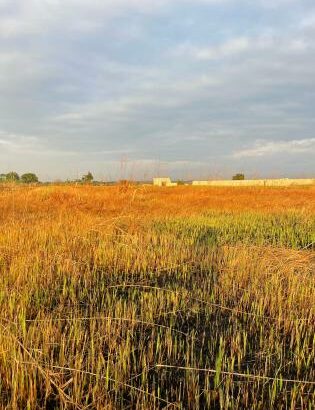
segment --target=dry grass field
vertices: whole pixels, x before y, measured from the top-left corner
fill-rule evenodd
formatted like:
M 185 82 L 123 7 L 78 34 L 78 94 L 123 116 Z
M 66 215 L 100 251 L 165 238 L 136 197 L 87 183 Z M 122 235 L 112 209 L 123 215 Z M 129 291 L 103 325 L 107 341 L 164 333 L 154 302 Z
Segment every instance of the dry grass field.
M 0 408 L 7 409 L 313 409 L 315 405 L 315 271 L 314 245 L 315 237 L 315 188 L 220 188 L 198 187 L 157 188 L 146 186 L 46 186 L 24 187 L 6 185 L 0 189 Z

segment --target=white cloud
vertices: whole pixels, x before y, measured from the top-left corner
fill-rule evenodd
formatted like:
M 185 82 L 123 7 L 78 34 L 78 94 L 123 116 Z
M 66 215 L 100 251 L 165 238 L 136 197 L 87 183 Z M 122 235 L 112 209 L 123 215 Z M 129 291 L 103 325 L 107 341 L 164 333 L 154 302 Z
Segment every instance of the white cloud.
M 307 38 L 303 36 L 290 38 L 286 35 L 281 35 L 267 31 L 267 32 L 256 36 L 248 37 L 244 36 L 231 38 L 222 43 L 207 47 L 196 46 L 189 43 L 178 45 L 173 53 L 176 56 L 186 56 L 191 57 L 196 60 L 223 60 L 230 57 L 238 57 L 243 56 L 247 57 L 256 53 L 268 52 L 272 51 L 278 54 L 293 53 L 299 53 L 307 51 L 311 45 Z
M 307 139 L 294 140 L 284 141 L 267 141 L 261 140 L 257 141 L 254 147 L 237 151 L 233 155 L 234 158 L 242 158 L 261 157 L 268 156 L 276 154 L 294 154 L 315 153 L 315 138 L 309 138 Z
M 63 30 L 83 32 L 93 31 L 105 26 L 108 20 L 125 13 L 132 11 L 149 14 L 155 13 L 171 3 L 175 3 L 179 0 L 74 0 L 19 0 L 5 1 L 1 0 L 0 9 L 0 38 L 22 37 L 22 36 L 42 33 L 62 26 Z
M 245 37 L 240 37 L 238 38 L 234 38 L 218 46 L 208 48 L 192 49 L 191 51 L 193 56 L 197 59 L 203 60 L 207 60 L 218 59 L 235 55 L 243 52 L 247 50 L 250 46 L 250 40 Z
M 177 79 L 172 76 L 169 79 L 163 70 L 154 72 L 150 69 L 141 71 L 142 78 L 138 78 L 138 73 L 136 69 L 131 67 L 129 71 L 127 67 L 124 71 L 129 72 L 130 77 L 129 81 L 132 82 L 132 72 L 134 72 L 137 83 L 137 88 L 130 91 L 130 94 L 122 97 L 114 98 L 104 101 L 99 101 L 91 103 L 73 104 L 67 108 L 64 112 L 54 117 L 53 121 L 57 123 L 72 124 L 93 121 L 103 122 L 122 121 L 127 118 L 137 117 L 141 116 L 150 109 L 154 110 L 161 109 L 176 109 L 186 104 L 190 104 L 195 99 L 200 99 L 201 94 L 208 90 L 217 89 L 222 84 L 221 79 L 206 75 L 194 76 L 188 79 Z
M 193 5 L 200 4 L 222 4 L 237 3 L 237 0 L 9 0 L 0 0 L 0 37 L 7 38 L 35 34 L 42 32 L 46 32 L 53 27 L 63 26 L 63 29 L 82 31 L 83 32 L 96 30 L 105 25 L 108 20 L 122 14 L 134 11 L 139 13 L 150 14 L 159 12 L 172 5 L 180 5 L 184 3 Z M 257 3 L 260 7 L 270 7 L 275 8 L 297 0 L 258 0 Z M 246 5 L 247 0 L 239 0 L 239 3 L 245 3 Z
M 12 133 L 5 132 L 0 130 L 0 147 L 1 145 L 3 150 L 4 149 L 12 151 L 24 151 L 30 149 L 36 145 L 39 141 L 37 137 L 33 136 L 25 135 L 19 135 Z
M 315 12 L 309 14 L 301 20 L 300 25 L 301 28 L 304 29 L 315 28 Z

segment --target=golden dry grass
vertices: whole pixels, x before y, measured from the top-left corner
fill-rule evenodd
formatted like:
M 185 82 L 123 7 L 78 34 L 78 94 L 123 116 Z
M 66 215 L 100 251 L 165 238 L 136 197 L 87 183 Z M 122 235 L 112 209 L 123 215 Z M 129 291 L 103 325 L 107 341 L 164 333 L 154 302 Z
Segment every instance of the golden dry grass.
M 150 215 L 161 215 L 196 214 L 208 209 L 233 211 L 286 212 L 290 210 L 315 213 L 315 187 L 301 188 L 272 188 L 240 187 L 234 188 L 194 187 L 188 186 L 164 189 L 147 186 L 116 186 L 112 187 L 98 186 L 59 186 L 33 187 L 9 186 L 0 186 L 1 203 L 1 215 L 18 211 L 29 210 L 42 212 L 50 210 L 56 212 L 69 208 L 74 211 L 90 212 L 94 214 L 117 216 L 126 211 L 136 215 L 146 213 Z
M 0 189 L 0 299 L 1 321 L 0 346 L 0 408 L 75 408 L 86 409 L 153 408 L 310 409 L 315 405 L 314 386 L 315 375 L 314 310 L 315 293 L 313 244 L 314 240 L 315 188 L 205 188 L 195 187 L 159 188 L 147 187 L 42 186 L 27 188 L 6 185 Z

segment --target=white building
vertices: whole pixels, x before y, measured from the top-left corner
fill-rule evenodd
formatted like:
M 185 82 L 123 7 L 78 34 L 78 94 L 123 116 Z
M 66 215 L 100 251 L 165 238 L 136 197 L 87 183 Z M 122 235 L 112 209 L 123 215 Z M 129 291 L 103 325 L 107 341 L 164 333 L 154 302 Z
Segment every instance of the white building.
M 153 185 L 156 186 L 166 186 L 168 187 L 173 186 L 177 186 L 177 183 L 173 183 L 169 177 L 159 177 L 157 178 L 153 178 Z

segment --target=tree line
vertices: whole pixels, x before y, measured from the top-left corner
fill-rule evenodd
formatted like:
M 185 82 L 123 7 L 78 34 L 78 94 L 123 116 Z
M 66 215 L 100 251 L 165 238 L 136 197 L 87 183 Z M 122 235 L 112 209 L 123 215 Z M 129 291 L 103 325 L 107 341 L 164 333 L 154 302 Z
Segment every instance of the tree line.
M 8 173 L 0 173 L 0 183 L 8 182 L 9 183 L 18 183 L 31 184 L 38 183 L 40 182 L 38 177 L 35 173 L 29 172 L 25 173 L 21 175 L 14 171 L 12 171 Z M 65 181 L 68 182 L 72 182 L 91 183 L 95 180 L 91 172 L 87 172 L 89 173 L 83 175 L 81 179 L 76 180 L 72 181 Z
M 38 183 L 39 180 L 36 174 L 31 172 L 25 173 L 20 176 L 17 172 L 13 171 L 5 174 L 5 173 L 0 174 L 0 183 L 6 182 L 17 183 L 31 184 Z M 93 175 L 90 171 L 86 174 L 85 174 L 79 179 L 72 181 L 67 180 L 66 182 L 85 183 L 93 183 L 94 179 Z M 231 178 L 234 180 L 244 180 L 246 176 L 242 173 L 237 173 Z M 131 181 L 118 181 L 122 184 L 125 184 Z M 185 182 L 181 181 L 178 181 L 178 185 L 181 185 Z
M 34 183 L 38 183 L 40 181 L 39 180 L 36 174 L 31 172 L 25 173 L 20 176 L 17 172 L 13 171 L 10 172 L 5 174 L 4 173 L 0 174 L 0 182 L 12 182 L 16 183 L 18 182 L 28 184 Z

